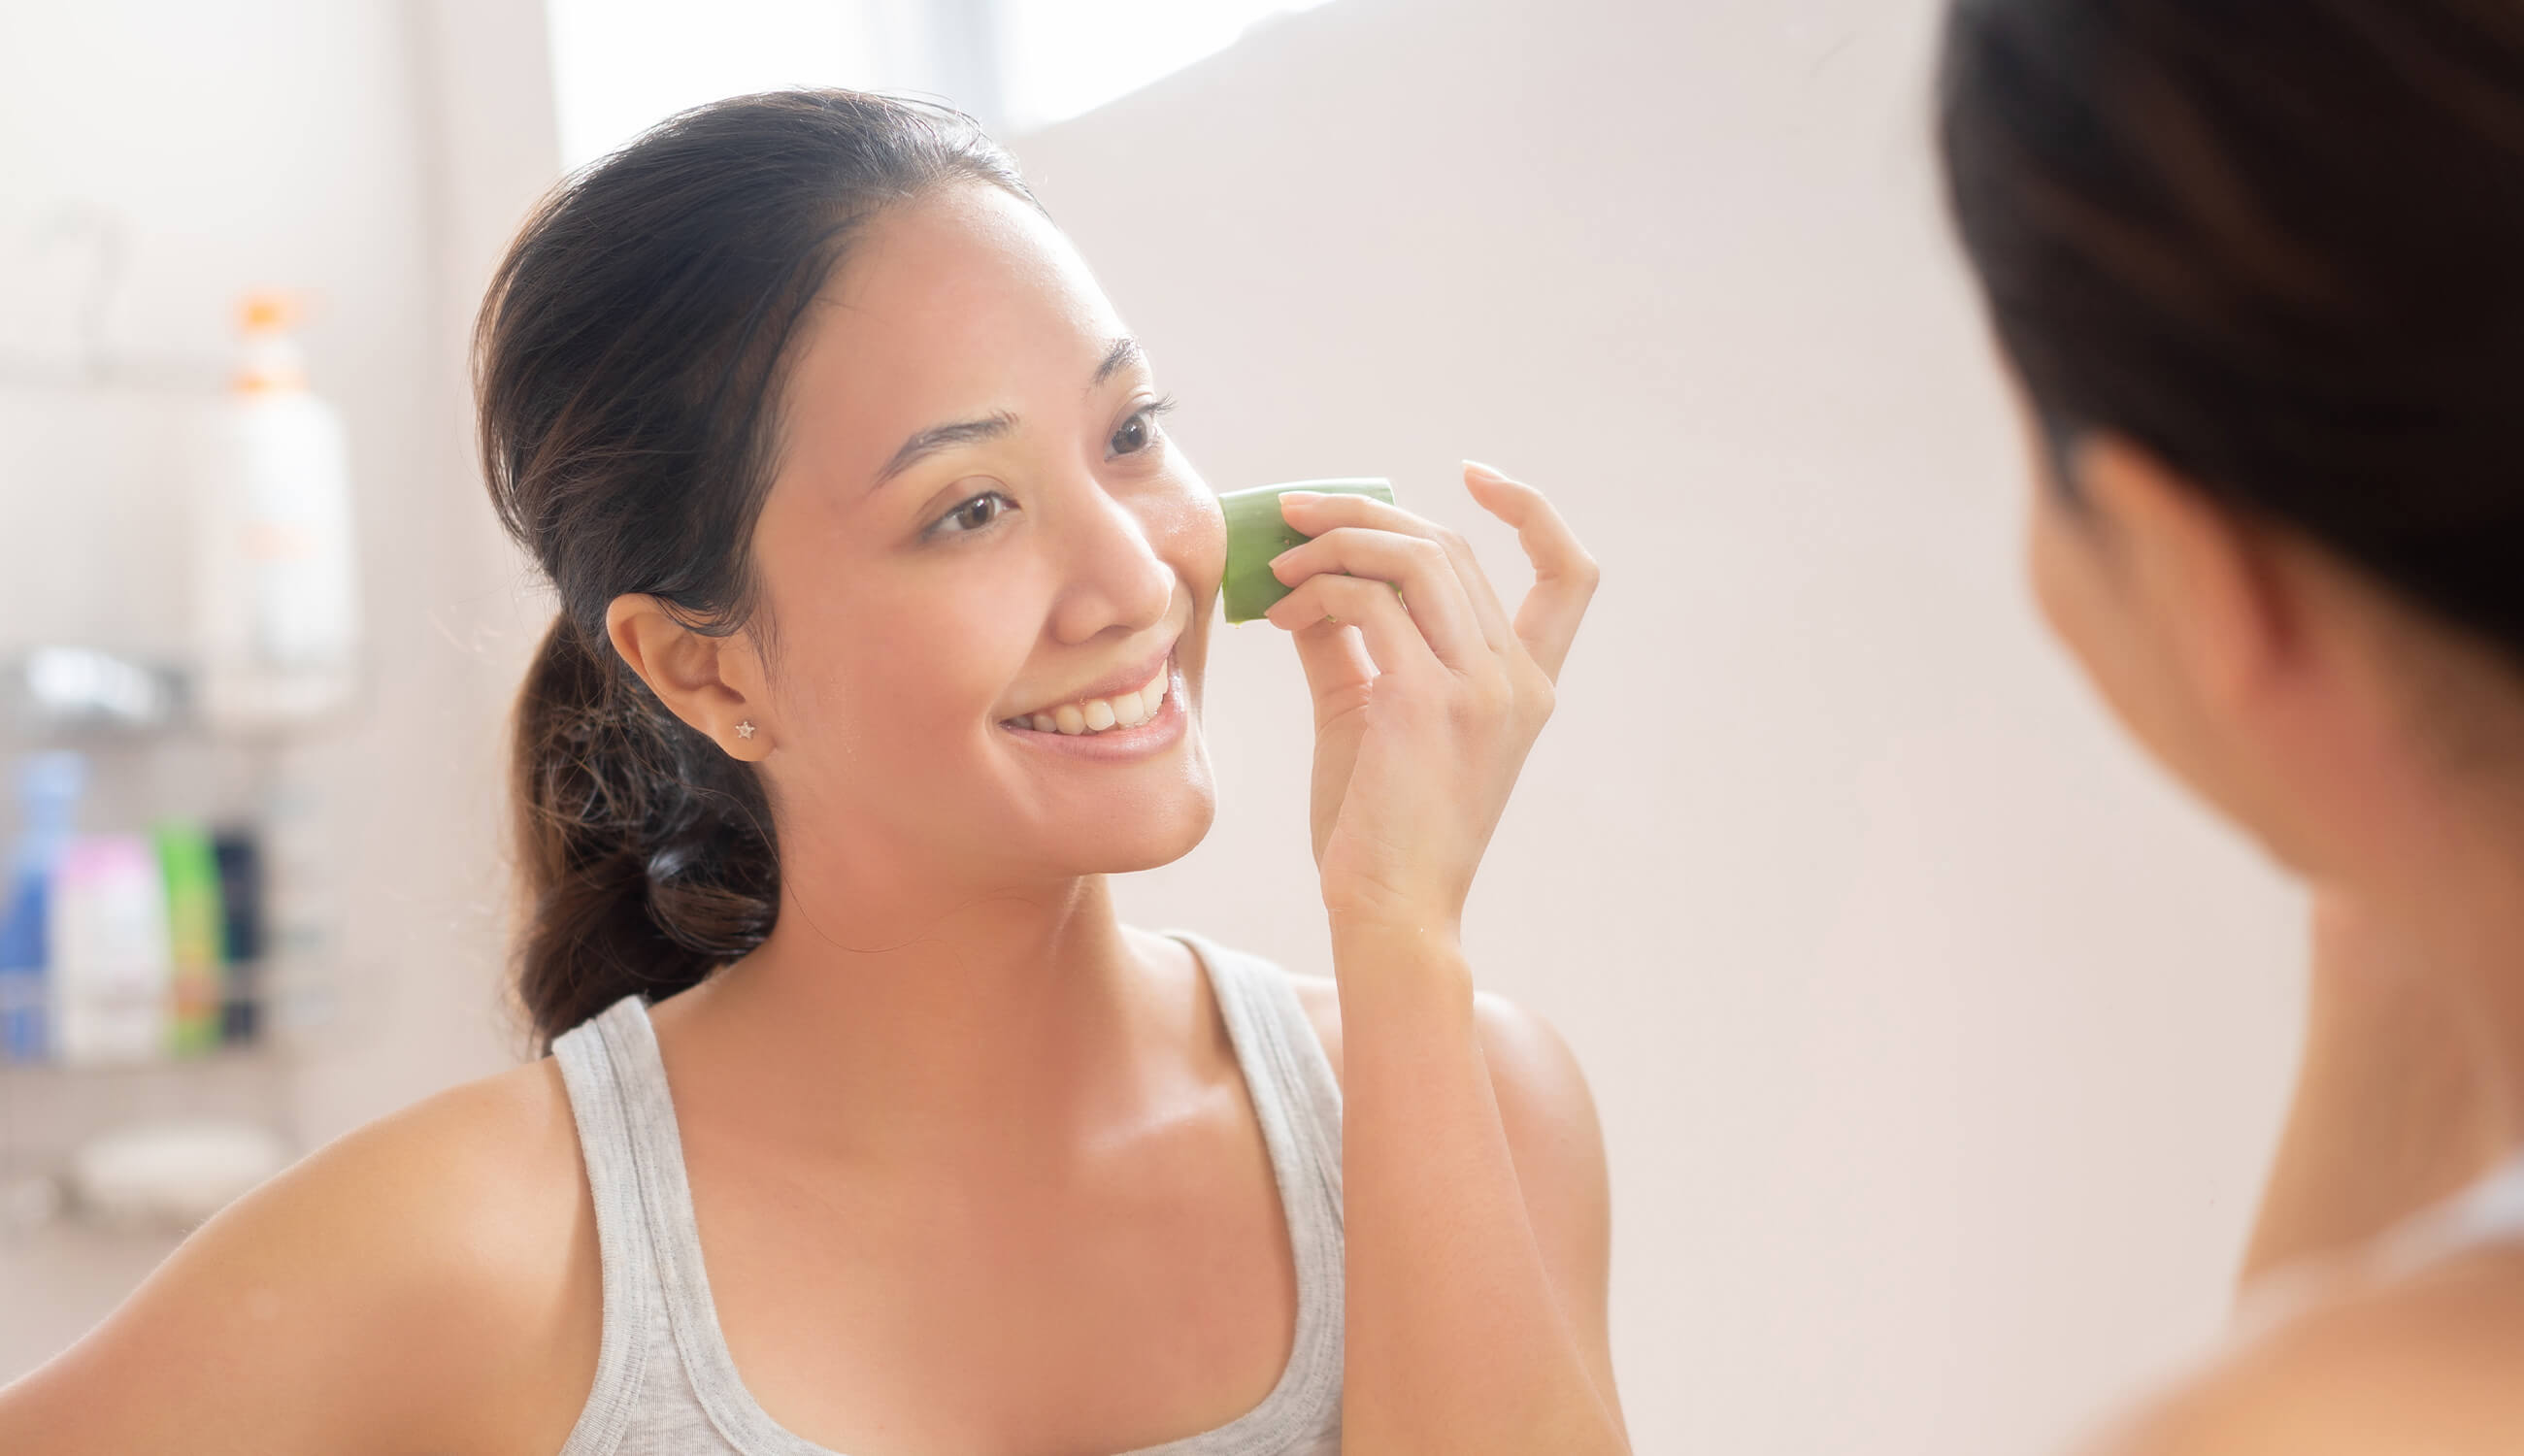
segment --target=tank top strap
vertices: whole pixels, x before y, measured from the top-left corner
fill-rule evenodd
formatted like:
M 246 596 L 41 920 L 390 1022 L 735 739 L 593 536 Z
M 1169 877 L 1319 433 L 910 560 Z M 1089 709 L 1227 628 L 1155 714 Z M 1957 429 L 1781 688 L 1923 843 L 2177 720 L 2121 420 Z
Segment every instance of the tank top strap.
M 1341 1204 L 1340 1140 L 1342 1099 L 1339 1085 L 1311 1021 L 1287 974 L 1272 960 L 1218 945 L 1193 931 L 1172 930 L 1163 933 L 1187 945 L 1203 963 L 1257 1103 L 1278 1102 L 1279 1110 L 1260 1108 L 1266 1139 L 1271 1138 L 1275 1121 L 1286 1123 L 1291 1154 L 1307 1162 L 1312 1181 L 1328 1195 L 1332 1216 L 1337 1225 Z
M 2503 1162 L 2462 1189 L 2402 1220 L 2349 1254 L 2313 1257 L 2264 1273 L 2241 1294 L 2235 1327 L 2246 1334 L 2267 1330 L 2318 1300 L 2344 1277 L 2372 1282 L 2405 1278 L 2433 1265 L 2487 1246 L 2524 1242 L 2524 1148 L 2519 1148 Z
M 1225 1428 L 1127 1456 L 1255 1456 L 1336 1451 L 1344 1348 L 1345 1269 L 1340 1166 L 1340 1094 L 1326 1053 L 1285 970 L 1265 958 L 1224 946 L 1189 931 L 1163 932 L 1187 946 L 1205 969 L 1240 1066 L 1272 1164 L 1290 1239 L 1297 1289 L 1296 1325 L 1291 1351 L 1280 1382 L 1264 1404 Z
M 829 1456 L 777 1425 L 747 1392 L 719 1325 L 710 1291 L 666 1069 L 644 1000 L 636 994 L 621 999 L 589 1023 L 600 1039 L 623 1107 L 632 1178 L 617 1200 L 626 1220 L 644 1227 L 650 1255 L 647 1282 L 662 1311 L 677 1373 L 689 1388 L 682 1396 L 700 1409 L 699 1426 L 718 1442 L 750 1456 Z
M 2456 1255 L 2484 1245 L 2524 1240 L 2524 1148 L 2519 1148 L 2490 1173 L 2433 1208 L 2420 1212 L 2384 1236 L 2385 1256 L 2399 1267 L 2409 1268 Z
M 602 1318 L 598 1366 L 590 1396 L 561 1450 L 561 1456 L 602 1456 L 617 1447 L 637 1409 L 646 1368 L 650 1320 L 659 1301 L 655 1251 L 642 1196 L 638 1150 L 626 1083 L 630 1082 L 608 1049 L 603 1024 L 644 1014 L 635 995 L 557 1038 L 552 1044 L 573 1114 L 594 1205 L 600 1250 Z

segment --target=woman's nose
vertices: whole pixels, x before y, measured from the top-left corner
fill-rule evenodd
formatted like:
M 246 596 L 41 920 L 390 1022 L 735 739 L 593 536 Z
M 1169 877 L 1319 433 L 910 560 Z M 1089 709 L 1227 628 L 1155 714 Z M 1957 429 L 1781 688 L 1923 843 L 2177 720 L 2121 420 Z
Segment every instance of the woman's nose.
M 1066 513 L 1067 582 L 1055 611 L 1054 630 L 1060 641 L 1083 642 L 1117 626 L 1136 634 L 1165 622 L 1178 587 L 1177 572 L 1162 551 L 1155 525 L 1127 496 L 1117 495 L 1092 479 L 1081 483 L 1077 506 Z

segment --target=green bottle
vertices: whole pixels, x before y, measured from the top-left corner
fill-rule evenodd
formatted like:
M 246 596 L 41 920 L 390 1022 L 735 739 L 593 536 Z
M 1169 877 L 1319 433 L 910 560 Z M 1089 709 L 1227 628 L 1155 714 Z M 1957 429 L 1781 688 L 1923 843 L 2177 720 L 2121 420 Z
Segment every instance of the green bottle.
M 197 1054 L 214 1049 L 220 1042 L 225 976 L 220 876 L 210 837 L 201 826 L 181 821 L 164 821 L 152 832 L 167 892 L 173 995 L 170 1050 L 179 1054 Z

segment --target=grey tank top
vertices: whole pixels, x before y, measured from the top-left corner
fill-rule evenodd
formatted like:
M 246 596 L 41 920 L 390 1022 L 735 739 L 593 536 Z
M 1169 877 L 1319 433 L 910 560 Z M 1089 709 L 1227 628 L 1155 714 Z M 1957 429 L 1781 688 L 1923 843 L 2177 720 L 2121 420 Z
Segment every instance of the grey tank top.
M 709 1293 L 669 1090 L 645 1005 L 632 995 L 556 1040 L 554 1046 L 574 1115 L 594 1200 L 601 1252 L 603 1315 L 595 1383 L 560 1456 L 838 1456 L 779 1427 L 753 1400 L 733 1365 Z M 1297 1299 L 1293 1348 L 1277 1383 L 1260 1404 L 1227 1424 L 1126 1456 L 1337 1456 L 1343 1348 L 1343 1243 L 1340 1184 L 1340 1094 L 1330 1065 L 1289 981 L 1275 963 L 1172 930 L 1205 967 L 1258 1116 L 1292 1241 Z

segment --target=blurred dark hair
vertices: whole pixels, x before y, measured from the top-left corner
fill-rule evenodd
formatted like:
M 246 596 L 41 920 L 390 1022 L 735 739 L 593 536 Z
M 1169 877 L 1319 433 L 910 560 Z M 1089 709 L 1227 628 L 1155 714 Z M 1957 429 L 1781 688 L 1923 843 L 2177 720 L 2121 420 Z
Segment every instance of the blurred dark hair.
M 776 919 L 780 886 L 770 809 L 755 772 L 671 714 L 611 649 L 604 624 L 609 602 L 626 592 L 652 594 L 694 630 L 723 636 L 757 620 L 749 543 L 777 463 L 782 385 L 801 315 L 841 264 L 856 230 L 878 212 L 959 178 L 997 186 L 1032 203 L 1012 161 L 966 117 L 940 107 L 841 90 L 796 90 L 734 98 L 679 114 L 564 182 L 536 210 L 495 274 L 476 322 L 474 366 L 484 470 L 501 521 L 553 580 L 560 605 L 516 704 L 512 774 L 525 918 L 517 949 L 516 990 L 543 1043 L 634 991 L 657 998 L 688 987 L 763 941 Z
M 2515 426 L 2524 419 L 2524 3 L 2507 0 L 1956 0 L 1945 36 L 1938 121 L 1951 205 L 2004 347 L 2023 379 L 2065 477 L 2066 445 L 2088 429 L 2125 435 L 2227 506 L 2303 531 L 2437 615 L 2487 637 L 2524 666 L 2524 474 Z

